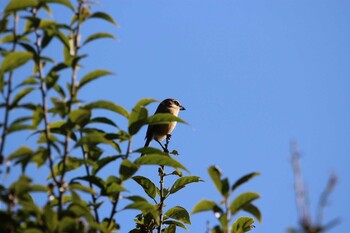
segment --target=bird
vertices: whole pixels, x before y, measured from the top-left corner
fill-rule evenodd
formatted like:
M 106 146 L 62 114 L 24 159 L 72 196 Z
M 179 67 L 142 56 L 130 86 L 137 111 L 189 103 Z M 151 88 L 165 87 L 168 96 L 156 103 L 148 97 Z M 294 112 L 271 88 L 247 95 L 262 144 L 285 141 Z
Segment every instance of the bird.
M 148 125 L 148 127 L 145 138 L 146 141 L 144 147 L 148 147 L 152 140 L 154 140 L 159 143 L 164 151 L 168 150 L 163 146 L 161 142 L 165 139 L 171 137 L 171 133 L 174 129 L 176 126 L 177 122 L 173 120 L 173 122 L 166 124 L 164 124 Z M 182 106 L 178 100 L 171 98 L 169 98 L 162 101 L 157 108 L 154 114 L 155 115 L 161 113 L 169 113 L 175 116 L 178 116 L 179 112 L 186 109 Z M 144 154 L 140 155 L 143 156 Z

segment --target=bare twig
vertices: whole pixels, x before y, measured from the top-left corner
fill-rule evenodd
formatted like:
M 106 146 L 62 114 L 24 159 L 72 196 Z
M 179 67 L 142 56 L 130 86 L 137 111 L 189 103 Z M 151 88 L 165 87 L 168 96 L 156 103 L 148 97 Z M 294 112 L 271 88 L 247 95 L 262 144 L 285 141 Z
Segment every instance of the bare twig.
M 323 213 L 324 209 L 327 205 L 329 196 L 335 186 L 337 181 L 337 177 L 333 174 L 331 174 L 325 189 L 322 193 L 319 201 L 316 214 L 317 214 L 317 220 L 315 224 L 312 223 L 312 217 L 310 213 L 310 207 L 307 193 L 305 188 L 300 166 L 299 162 L 300 154 L 295 143 L 291 144 L 292 164 L 294 175 L 295 188 L 297 209 L 302 233 L 319 233 L 324 232 L 335 225 L 339 224 L 339 219 L 333 220 L 327 224 L 322 224 L 323 218 Z
M 332 173 L 329 178 L 328 182 L 325 189 L 322 193 L 320 197 L 317 209 L 317 222 L 320 226 L 322 223 L 323 219 L 323 215 L 324 209 L 326 206 L 327 205 L 329 196 L 333 190 L 337 182 L 337 176 L 333 173 Z
M 307 193 L 304 183 L 303 179 L 299 162 L 300 156 L 296 143 L 293 143 L 292 145 L 291 143 L 292 165 L 294 173 L 294 185 L 296 196 L 296 201 L 297 209 L 300 220 L 303 225 L 311 225 L 310 213 L 309 208 Z

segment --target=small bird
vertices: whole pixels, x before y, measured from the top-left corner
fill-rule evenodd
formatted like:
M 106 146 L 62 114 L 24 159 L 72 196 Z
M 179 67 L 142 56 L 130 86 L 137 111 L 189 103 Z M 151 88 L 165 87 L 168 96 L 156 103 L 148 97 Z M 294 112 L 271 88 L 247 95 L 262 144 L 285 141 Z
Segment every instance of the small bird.
M 153 139 L 159 143 L 164 151 L 166 151 L 166 149 L 162 144 L 161 142 L 166 138 L 170 138 L 171 137 L 171 133 L 174 129 L 177 123 L 176 121 L 167 124 L 149 125 L 147 131 L 146 136 L 145 138 L 146 142 L 144 147 L 148 147 L 150 143 Z M 175 99 L 170 98 L 163 100 L 159 105 L 154 115 L 160 113 L 169 113 L 175 116 L 178 116 L 180 110 L 185 110 L 185 108 Z M 144 154 L 140 155 L 143 156 Z

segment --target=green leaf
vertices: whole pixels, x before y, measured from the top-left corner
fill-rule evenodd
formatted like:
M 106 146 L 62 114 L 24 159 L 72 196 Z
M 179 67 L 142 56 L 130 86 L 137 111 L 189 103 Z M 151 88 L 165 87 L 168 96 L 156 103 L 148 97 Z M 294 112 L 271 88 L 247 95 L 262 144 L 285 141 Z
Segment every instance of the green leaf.
M 159 215 L 158 212 L 157 207 L 154 205 L 153 205 L 146 201 L 138 201 L 133 203 L 132 203 L 123 208 L 126 209 L 136 209 L 142 211 L 143 214 L 145 215 L 149 213 L 151 214 L 158 224 L 159 219 L 158 216 Z
M 35 110 L 33 112 L 32 123 L 32 127 L 35 128 L 38 126 L 44 117 L 43 109 L 42 109 L 41 105 L 37 105 Z
M 112 111 L 121 115 L 127 118 L 128 116 L 129 115 L 127 110 L 126 110 L 121 106 L 109 101 L 101 100 L 99 101 L 93 102 L 85 106 L 86 108 L 97 109 L 104 109 Z
M 168 113 L 158 113 L 148 118 L 148 124 L 152 125 L 161 124 L 166 124 L 176 121 L 174 122 L 178 122 L 188 124 L 185 121 L 178 117 Z
M 188 230 L 186 226 L 182 223 L 174 220 L 165 220 L 163 223 L 163 224 L 168 225 L 170 225 L 165 229 L 167 229 L 172 226 L 175 227 L 180 227 L 186 230 Z M 173 228 L 169 229 L 171 230 L 175 229 Z
M 238 188 L 238 187 L 244 183 L 249 181 L 251 179 L 256 176 L 258 176 L 261 174 L 257 172 L 251 172 L 253 173 L 248 173 L 250 174 L 245 175 L 236 181 L 232 186 L 231 190 L 233 191 Z
M 92 14 L 88 17 L 89 19 L 93 18 L 97 18 L 102 19 L 115 25 L 116 26 L 118 26 L 117 22 L 109 15 L 107 13 L 103 12 L 96 12 Z
M 250 230 L 255 227 L 252 224 L 254 223 L 254 219 L 249 217 L 240 217 L 234 222 L 231 228 L 231 233 L 242 233 L 250 231 Z
M 154 102 L 157 102 L 157 100 L 150 98 L 144 98 L 140 100 L 139 100 L 135 106 L 136 107 L 145 107 L 150 104 Z
M 57 222 L 57 213 L 54 211 L 53 211 L 51 206 L 50 205 L 46 205 L 44 208 L 43 218 L 45 222 L 45 226 L 48 228 L 49 232 L 54 232 L 58 225 Z
M 251 214 L 261 223 L 262 221 L 262 216 L 260 211 L 256 206 L 252 204 L 249 204 L 245 206 L 244 205 L 243 210 Z
M 153 199 L 155 199 L 157 191 L 156 185 L 150 180 L 148 178 L 141 176 L 134 176 L 132 179 L 135 181 L 143 188 L 147 195 Z
M 89 120 L 91 116 L 91 111 L 84 109 L 76 109 L 69 113 L 69 119 L 71 123 L 81 125 L 79 126 L 84 126 Z
M 79 88 L 83 87 L 83 86 L 92 81 L 104 76 L 113 74 L 112 72 L 105 70 L 95 70 L 85 75 L 81 80 L 79 84 Z
M 125 159 L 124 159 L 121 164 L 120 167 L 119 172 L 121 180 L 125 181 L 135 174 L 139 167 L 135 164 L 130 161 L 131 160 Z
M 213 211 L 217 218 L 221 216 L 223 212 L 221 208 L 213 201 L 212 200 L 208 200 L 204 199 L 205 200 L 202 200 L 196 204 L 191 213 L 194 214 L 200 212 L 209 211 Z
M 95 131 L 94 132 L 90 132 L 84 136 L 77 142 L 76 147 L 85 145 L 88 146 L 102 144 L 106 144 L 111 146 L 116 150 L 119 152 L 120 150 L 119 145 L 112 140 L 107 139 L 106 134 L 101 132 Z
M 45 233 L 43 231 L 36 228 L 29 228 L 25 230 L 24 229 L 24 233 Z
M 186 209 L 180 206 L 176 206 L 168 210 L 165 214 L 165 218 L 170 218 L 175 219 L 183 223 L 187 224 L 191 224 L 190 218 L 189 214 Z
M 137 159 L 136 159 L 134 163 L 138 165 L 159 165 L 168 166 L 176 168 L 180 168 L 186 171 L 188 171 L 183 165 L 176 160 L 166 155 L 152 154 L 148 154 L 146 155 L 141 157 Z
M 19 93 L 17 93 L 13 100 L 11 104 L 11 109 L 17 106 L 18 103 L 27 95 L 35 89 L 31 87 L 26 88 L 22 89 Z
M 119 155 L 114 155 L 116 156 L 108 156 L 103 158 L 99 160 L 95 163 L 94 163 L 92 171 L 92 175 L 96 175 L 98 172 L 98 171 L 111 162 L 116 160 L 117 159 L 123 157 Z
M 5 13 L 9 13 L 14 12 L 19 10 L 23 10 L 30 7 L 36 7 L 38 5 L 38 1 L 36 0 L 24 0 L 26 1 L 20 0 L 11 0 L 8 5 L 7 5 L 5 9 Z
M 95 194 L 95 191 L 89 187 L 87 187 L 77 182 L 71 182 L 68 186 L 70 190 L 79 190 L 87 193 L 94 194 Z
M 24 146 L 22 146 L 19 148 L 14 152 L 7 157 L 8 160 L 12 160 L 17 159 L 23 157 L 31 156 L 33 153 L 32 149 L 28 147 Z
M 28 52 L 17 51 L 15 52 L 11 52 L 9 53 L 5 56 L 1 65 L 1 71 L 5 73 L 5 72 L 9 72 L 23 65 L 33 58 L 33 57 L 32 53 Z M 19 0 L 21 1 L 23 0 Z
M 216 166 L 212 166 L 208 168 L 208 172 L 210 176 L 218 191 L 222 194 L 222 185 L 221 178 L 222 174 L 220 169 Z
M 236 197 L 231 204 L 230 207 L 231 214 L 234 215 L 240 210 L 244 208 L 245 206 L 249 204 L 256 199 L 260 197 L 260 195 L 256 193 L 252 192 L 245 192 Z
M 142 126 L 147 124 L 148 112 L 146 108 L 142 106 L 135 106 L 132 110 L 129 116 L 129 123 L 128 130 L 130 135 L 134 135 L 135 134 L 140 130 Z
M 74 7 L 69 0 L 39 0 L 45 3 L 55 3 L 63 5 L 67 7 L 73 11 L 74 11 Z
M 91 119 L 89 123 L 101 123 L 109 125 L 116 127 L 118 127 L 113 121 L 108 118 L 104 117 L 98 117 Z
M 59 225 L 59 231 L 57 232 L 76 232 L 76 228 L 77 222 L 74 218 L 65 216 L 66 217 L 63 217 L 58 225 Z
M 102 190 L 106 189 L 105 188 L 105 184 L 104 180 L 96 176 L 85 176 L 81 177 L 77 177 L 72 180 L 72 182 L 76 180 L 83 180 L 88 182 L 92 184 L 97 186 L 98 187 Z
M 164 233 L 176 233 L 176 225 L 172 223 L 170 224 L 168 221 L 169 226 L 164 229 Z
M 200 177 L 196 176 L 185 176 L 187 177 L 182 177 L 176 180 L 174 184 L 172 186 L 170 190 L 171 195 L 172 194 L 178 191 L 186 186 L 187 184 L 195 182 L 199 182 L 203 180 L 200 180 Z
M 88 37 L 83 43 L 83 45 L 85 45 L 92 41 L 103 38 L 108 38 L 115 39 L 115 36 L 109 33 L 101 32 L 99 33 L 95 33 L 89 36 Z

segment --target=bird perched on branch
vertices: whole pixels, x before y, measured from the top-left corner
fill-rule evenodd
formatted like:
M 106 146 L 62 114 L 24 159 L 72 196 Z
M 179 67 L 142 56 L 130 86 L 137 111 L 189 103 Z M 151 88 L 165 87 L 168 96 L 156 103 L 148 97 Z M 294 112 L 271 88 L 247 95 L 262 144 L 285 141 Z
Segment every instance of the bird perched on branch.
M 174 121 L 172 122 L 167 124 L 163 124 L 149 125 L 147 131 L 145 139 L 146 139 L 146 142 L 144 147 L 148 147 L 150 143 L 153 139 L 159 143 L 164 151 L 168 150 L 163 146 L 161 142 L 165 139 L 171 137 L 171 133 L 174 129 L 177 123 L 178 122 Z M 179 101 L 175 99 L 170 98 L 162 101 L 159 105 L 154 115 L 160 113 L 169 113 L 175 116 L 178 116 L 180 110 L 185 110 L 185 109 L 180 103 Z M 141 156 L 144 155 L 143 153 Z

